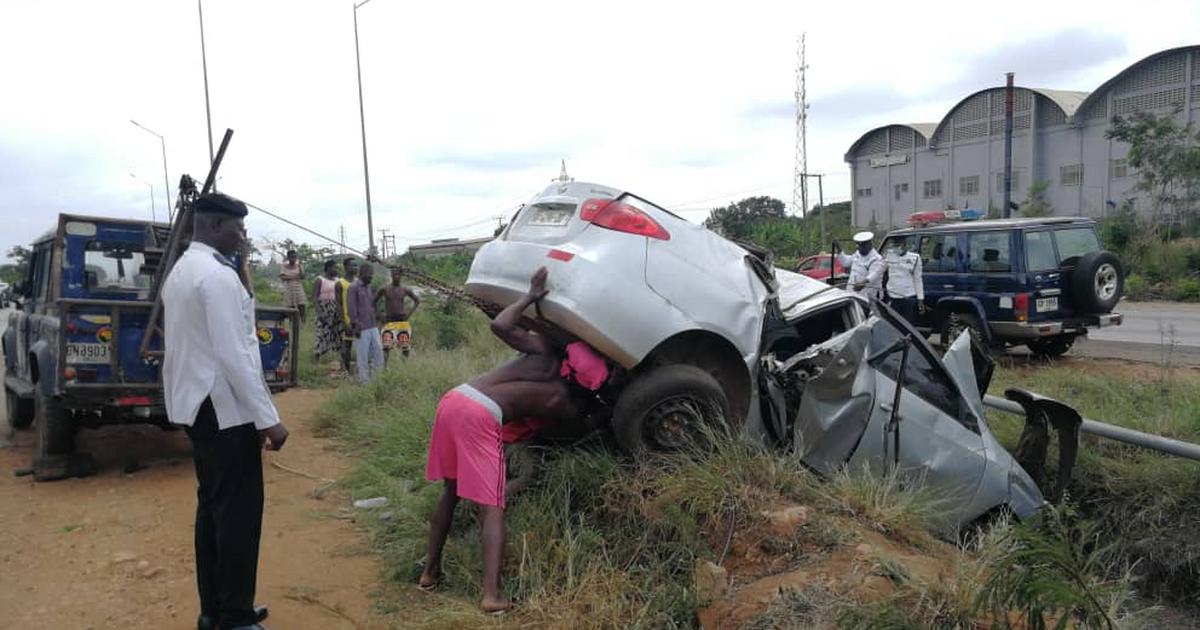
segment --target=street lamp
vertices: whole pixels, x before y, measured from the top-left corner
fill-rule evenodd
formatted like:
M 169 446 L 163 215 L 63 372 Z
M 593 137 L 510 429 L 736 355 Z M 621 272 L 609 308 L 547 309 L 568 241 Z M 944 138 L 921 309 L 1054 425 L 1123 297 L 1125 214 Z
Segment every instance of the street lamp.
M 169 182 L 167 163 L 165 148 L 165 138 L 160 134 L 146 127 L 131 119 L 130 122 L 137 127 L 157 137 L 161 142 L 164 176 L 164 191 L 168 212 L 168 223 L 173 223 L 173 206 L 171 203 L 170 192 L 171 188 Z
M 153 185 L 143 180 L 132 173 L 129 173 L 130 177 L 148 187 L 150 192 L 150 205 L 152 218 L 152 222 L 156 223 L 155 202 L 154 204 Z
M 367 216 L 368 222 L 368 237 L 369 241 L 368 254 L 374 255 L 375 251 L 373 236 L 374 232 L 373 225 L 369 181 L 369 175 L 365 129 L 365 119 L 361 75 L 361 67 L 357 20 L 357 10 L 371 0 L 364 0 L 361 2 L 353 5 L 355 45 L 356 53 L 356 66 L 358 82 L 358 92 L 360 108 L 360 123 L 362 139 Z

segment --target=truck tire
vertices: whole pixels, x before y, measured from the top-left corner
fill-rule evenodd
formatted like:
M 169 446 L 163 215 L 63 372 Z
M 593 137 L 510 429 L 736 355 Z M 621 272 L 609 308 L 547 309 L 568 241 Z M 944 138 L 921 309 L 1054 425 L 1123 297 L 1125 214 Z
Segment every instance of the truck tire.
M 655 368 L 631 382 L 619 396 L 614 409 L 612 424 L 615 439 L 628 454 L 635 455 L 649 451 L 668 452 L 704 447 L 712 436 L 728 432 L 731 413 L 727 397 L 718 381 L 709 373 L 693 365 L 673 364 Z
M 948 350 L 953 342 L 965 331 L 969 331 L 974 340 L 982 348 L 988 348 L 983 331 L 982 324 L 974 314 L 963 312 L 949 312 L 941 324 L 940 336 L 943 350 Z
M 8 421 L 10 425 L 13 429 L 21 429 L 28 428 L 34 420 L 34 404 L 32 400 L 28 399 L 23 399 L 10 389 L 5 388 L 6 410 Z
M 1080 257 L 1070 277 L 1073 302 L 1075 310 L 1086 313 L 1101 314 L 1111 312 L 1123 295 L 1125 277 L 1120 261 L 1115 254 L 1107 251 L 1094 251 Z
M 69 454 L 74 451 L 74 444 L 75 432 L 72 420 L 67 412 L 55 398 L 39 394 L 35 394 L 35 418 L 38 428 L 38 436 L 37 447 L 39 455 L 58 455 Z
M 1050 337 L 1041 338 L 1027 342 L 1027 346 L 1031 352 L 1033 356 L 1041 358 L 1056 358 L 1066 353 L 1072 346 L 1075 339 L 1075 335 L 1069 334 L 1063 334 Z

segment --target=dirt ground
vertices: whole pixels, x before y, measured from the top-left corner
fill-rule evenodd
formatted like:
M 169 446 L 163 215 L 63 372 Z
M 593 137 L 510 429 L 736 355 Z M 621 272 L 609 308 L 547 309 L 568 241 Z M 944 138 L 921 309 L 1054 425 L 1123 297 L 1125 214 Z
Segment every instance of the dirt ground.
M 9 436 L 7 419 L 2 419 L 0 436 L 0 612 L 0 628 L 194 628 L 198 610 L 194 579 L 192 537 L 196 485 L 188 441 L 182 431 L 167 432 L 150 426 L 114 427 L 81 433 L 80 447 L 95 453 L 100 472 L 91 478 L 35 484 L 30 477 L 15 477 L 12 472 L 31 463 L 34 435 L 28 429 Z M 256 600 L 271 607 L 267 627 L 293 629 L 373 628 L 388 625 L 372 611 L 372 595 L 378 583 L 378 567 L 364 537 L 344 515 L 348 500 L 324 482 L 273 466 L 272 461 L 319 478 L 337 479 L 351 463 L 334 451 L 331 441 L 311 435 L 307 419 L 322 395 L 320 391 L 294 390 L 276 396 L 276 404 L 292 435 L 281 452 L 264 454 L 266 501 Z

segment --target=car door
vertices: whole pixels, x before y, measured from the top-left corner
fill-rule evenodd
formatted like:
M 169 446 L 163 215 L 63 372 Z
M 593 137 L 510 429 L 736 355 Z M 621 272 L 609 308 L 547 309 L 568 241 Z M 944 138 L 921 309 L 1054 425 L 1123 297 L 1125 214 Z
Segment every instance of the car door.
M 1016 321 L 1014 295 L 1022 290 L 1024 285 L 1020 280 L 1019 267 L 1014 256 L 1017 251 L 1014 242 L 1017 230 L 980 230 L 966 232 L 966 241 L 964 265 L 965 269 L 961 282 L 965 293 L 978 301 L 989 321 Z
M 945 501 L 944 513 L 947 524 L 958 523 L 966 513 L 981 483 L 986 467 L 986 452 L 978 418 L 966 403 L 956 383 L 936 356 L 932 348 L 901 320 L 885 312 L 874 324 L 868 353 L 870 366 L 875 372 L 875 403 L 860 445 L 849 461 L 851 468 L 867 467 L 878 472 L 891 470 L 898 459 L 900 471 L 907 476 L 919 478 Z M 904 335 L 911 336 L 903 373 L 903 382 L 897 406 L 895 393 L 903 352 L 893 350 Z M 897 422 L 895 433 L 887 429 L 894 414 Z M 896 432 L 900 448 L 896 451 Z
M 936 305 L 942 298 L 956 294 L 958 290 L 959 250 L 958 234 L 951 232 L 921 234 L 918 249 L 922 262 L 922 272 L 926 304 L 930 313 L 918 318 L 919 325 L 925 328 L 936 328 L 937 322 L 933 321 L 931 314 L 936 311 Z

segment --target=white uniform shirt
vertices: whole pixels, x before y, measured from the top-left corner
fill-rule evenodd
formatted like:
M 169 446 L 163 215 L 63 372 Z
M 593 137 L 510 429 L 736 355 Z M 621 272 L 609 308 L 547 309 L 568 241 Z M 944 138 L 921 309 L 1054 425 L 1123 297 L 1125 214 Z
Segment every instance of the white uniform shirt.
M 221 430 L 250 423 L 260 431 L 281 422 L 263 376 L 255 323 L 255 301 L 245 289 L 232 265 L 213 248 L 194 241 L 172 268 L 163 285 L 165 355 L 162 370 L 167 413 L 171 423 L 191 426 L 205 398 L 210 396 Z
M 888 278 L 886 290 L 889 297 L 894 298 L 906 298 L 915 297 L 923 302 L 924 296 L 922 273 L 922 262 L 919 254 L 909 251 L 904 254 L 890 253 L 885 258 Z
M 866 285 L 861 291 L 867 298 L 875 298 L 880 296 L 882 288 L 882 277 L 885 267 L 881 255 L 873 248 L 868 254 L 864 255 L 856 250 L 851 256 L 843 253 L 838 255 L 839 260 L 843 267 L 848 267 L 850 271 L 847 288 L 854 290 L 854 285 L 864 281 Z

